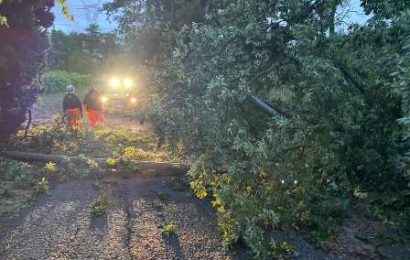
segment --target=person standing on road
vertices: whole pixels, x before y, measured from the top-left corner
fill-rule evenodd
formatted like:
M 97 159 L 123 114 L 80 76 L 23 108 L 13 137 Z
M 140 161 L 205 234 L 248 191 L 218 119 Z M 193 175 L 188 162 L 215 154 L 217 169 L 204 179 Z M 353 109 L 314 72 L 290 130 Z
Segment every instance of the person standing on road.
M 77 130 L 81 128 L 81 119 L 83 116 L 82 110 L 82 106 L 80 100 L 77 95 L 74 94 L 74 86 L 72 85 L 67 85 L 66 88 L 66 95 L 64 96 L 63 103 L 63 110 L 64 116 L 66 119 L 67 125 L 75 130 Z
M 102 98 L 103 98 L 101 94 L 96 88 L 93 84 L 90 89 L 87 93 L 84 98 L 83 103 L 86 109 L 87 113 L 88 120 L 91 128 L 94 128 L 103 124 L 104 123 L 103 104 Z

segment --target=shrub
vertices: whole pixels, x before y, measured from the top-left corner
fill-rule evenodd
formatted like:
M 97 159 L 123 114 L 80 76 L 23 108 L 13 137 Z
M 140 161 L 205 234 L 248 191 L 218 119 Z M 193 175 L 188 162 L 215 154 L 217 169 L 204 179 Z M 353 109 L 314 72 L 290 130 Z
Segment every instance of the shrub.
M 3 176 L 6 180 L 11 181 L 20 182 L 24 181 L 28 178 L 24 169 L 25 168 L 23 163 L 16 161 L 3 158 L 0 157 L 0 177 L 3 178 Z
M 58 169 L 55 162 L 51 162 L 51 161 L 47 163 L 46 164 L 43 169 L 44 169 L 45 172 L 48 173 L 52 174 L 53 173 L 57 172 Z
M 107 193 L 101 193 L 97 198 L 94 203 L 90 206 L 91 212 L 90 212 L 93 217 L 97 217 L 106 214 L 107 211 L 109 206 L 109 197 Z
M 45 177 L 41 177 L 41 178 L 37 184 L 36 187 L 36 191 L 40 194 L 45 194 L 45 195 L 49 194 L 49 184 L 46 178 Z
M 46 62 L 47 52 L 49 45 L 48 35 L 45 33 L 46 29 L 52 26 L 54 18 L 51 8 L 54 4 L 54 1 L 35 0 L 31 1 L 0 1 L 0 20 L 7 18 L 7 25 L 0 25 L 0 136 L 0 140 L 4 140 L 17 131 L 19 127 L 26 119 L 26 113 L 32 106 L 35 103 L 37 95 L 41 92 L 41 77 L 46 67 Z
M 281 243 L 278 244 L 273 241 L 271 241 L 270 246 L 270 255 L 275 259 L 292 259 L 294 258 L 295 248 L 287 242 L 285 241 Z
M 136 148 L 132 146 L 127 146 L 129 147 L 125 147 L 123 153 L 122 158 L 126 160 L 150 160 L 155 158 L 155 154 L 151 152 L 148 152 L 138 148 Z
M 114 168 L 118 166 L 119 160 L 120 159 L 110 158 L 112 157 L 108 158 L 107 157 L 106 162 L 107 166 L 112 167 Z
M 53 70 L 45 73 L 43 80 L 45 91 L 47 93 L 53 93 L 64 92 L 67 85 L 71 84 L 75 86 L 77 90 L 83 89 L 89 86 L 93 79 L 91 75 L 81 74 L 73 72 L 69 72 L 58 70 Z
M 161 233 L 166 236 L 169 237 L 176 234 L 178 227 L 174 222 L 169 222 L 171 223 L 167 223 L 161 230 Z

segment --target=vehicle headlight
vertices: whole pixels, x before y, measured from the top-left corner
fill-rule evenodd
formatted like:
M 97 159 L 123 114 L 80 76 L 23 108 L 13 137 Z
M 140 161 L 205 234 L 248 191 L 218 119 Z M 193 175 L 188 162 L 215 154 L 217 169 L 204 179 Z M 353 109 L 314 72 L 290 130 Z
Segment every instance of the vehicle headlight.
M 112 78 L 110 84 L 111 82 L 111 86 L 114 88 L 118 88 L 121 84 L 121 81 L 117 78 Z
M 133 81 L 130 79 L 125 79 L 124 82 L 125 87 L 127 88 L 131 88 L 133 85 Z
M 101 96 L 100 100 L 101 100 L 102 103 L 106 103 L 108 101 L 108 97 L 106 96 Z
M 137 101 L 138 100 L 134 97 L 133 96 L 130 100 L 131 103 L 135 104 Z

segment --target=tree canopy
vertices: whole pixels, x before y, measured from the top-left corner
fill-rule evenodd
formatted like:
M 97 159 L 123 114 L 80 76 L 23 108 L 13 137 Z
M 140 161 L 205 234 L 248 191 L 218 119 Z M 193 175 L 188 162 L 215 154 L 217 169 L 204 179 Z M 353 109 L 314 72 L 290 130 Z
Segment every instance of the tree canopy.
M 209 198 L 218 212 L 218 221 L 226 244 L 243 243 L 249 247 L 256 259 L 267 259 L 273 256 L 277 248 L 270 235 L 273 228 L 305 230 L 315 242 L 330 241 L 338 231 L 341 222 L 353 210 L 389 224 L 410 238 L 410 66 L 410 2 L 405 0 L 360 0 L 362 8 L 371 17 L 364 25 L 352 24 L 342 27 L 346 22 L 340 8 L 347 4 L 346 0 L 115 0 L 103 7 L 119 24 L 121 47 L 115 34 L 102 33 L 96 25 L 90 25 L 84 33 L 67 34 L 55 30 L 50 35 L 54 48 L 50 60 L 51 67 L 76 72 L 89 73 L 101 68 L 101 61 L 110 62 L 122 57 L 134 67 L 144 65 L 144 81 L 150 83 L 150 103 L 143 110 L 160 137 L 194 162 L 189 174 L 190 186 L 198 198 Z M 8 24 L 0 28 L 0 140 L 17 130 L 40 90 L 40 76 L 44 68 L 49 41 L 46 31 L 53 23 L 53 14 L 49 11 L 55 1 L 0 1 L 0 22 Z M 261 104 L 268 108 L 268 114 L 259 108 Z M 119 46 L 125 53 L 120 55 Z
M 124 57 L 120 53 L 120 41 L 114 33 L 102 33 L 97 24 L 91 24 L 86 28 L 84 33 L 73 32 L 68 34 L 62 31 L 56 30 L 51 30 L 51 42 L 53 46 L 50 52 L 49 59 L 49 65 L 51 69 L 57 69 L 86 74 L 96 73 L 101 68 L 101 64 L 105 62 L 109 59 L 117 58 L 119 60 Z
M 365 25 L 352 24 L 345 30 L 339 30 L 338 8 L 347 1 L 293 1 L 228 0 L 220 1 L 115 1 L 105 7 L 117 19 L 134 55 L 144 58 L 153 75 L 152 97 L 153 103 L 150 109 L 159 133 L 166 136 L 170 142 L 181 145 L 196 158 L 196 166 L 190 172 L 191 186 L 199 198 L 210 197 L 218 210 L 220 226 L 227 244 L 243 241 L 250 247 L 256 257 L 268 257 L 270 253 L 266 233 L 272 227 L 310 228 L 327 237 L 334 233 L 337 225 L 354 202 L 368 192 L 393 192 L 399 199 L 385 206 L 398 209 L 382 217 L 399 219 L 402 224 L 409 220 L 410 213 L 408 192 L 409 172 L 405 157 L 409 151 L 408 120 L 409 89 L 408 74 L 410 5 L 408 1 L 361 1 L 362 8 L 372 16 Z M 259 110 L 253 101 L 255 95 L 271 106 L 277 116 L 269 117 Z M 366 210 L 371 211 L 375 206 L 369 204 Z
M 40 76 L 46 65 L 45 61 L 49 44 L 45 29 L 51 26 L 55 17 L 50 11 L 55 2 L 42 0 L 34 1 L 18 1 L 6 0 L 0 2 L 0 14 L 7 19 L 6 24 L 0 25 L 0 126 L 0 139 L 4 139 L 17 130 L 21 123 L 25 120 L 26 112 L 32 105 L 35 101 L 35 97 L 40 91 Z

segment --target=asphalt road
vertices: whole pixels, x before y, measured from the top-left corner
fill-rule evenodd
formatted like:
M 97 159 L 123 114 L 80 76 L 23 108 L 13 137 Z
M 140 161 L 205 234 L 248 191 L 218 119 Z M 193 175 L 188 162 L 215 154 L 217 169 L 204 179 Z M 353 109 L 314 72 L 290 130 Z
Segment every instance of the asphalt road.
M 0 228 L 3 235 L 0 245 L 0 259 L 225 259 L 229 256 L 233 259 L 245 259 L 249 257 L 243 252 L 237 252 L 229 251 L 223 247 L 217 226 L 214 211 L 207 202 L 195 199 L 187 191 L 176 191 L 169 187 L 168 183 L 169 179 L 162 178 L 156 179 L 146 179 L 134 177 L 128 179 L 114 178 L 108 178 L 104 180 L 105 186 L 104 190 L 110 194 L 110 204 L 108 214 L 97 218 L 90 216 L 90 206 L 101 191 L 94 190 L 92 181 L 84 180 L 72 181 L 56 185 L 49 195 L 41 199 L 21 215 L 9 220 L 9 226 Z M 164 225 L 172 221 L 178 225 L 176 235 L 168 237 L 163 235 L 161 231 Z

